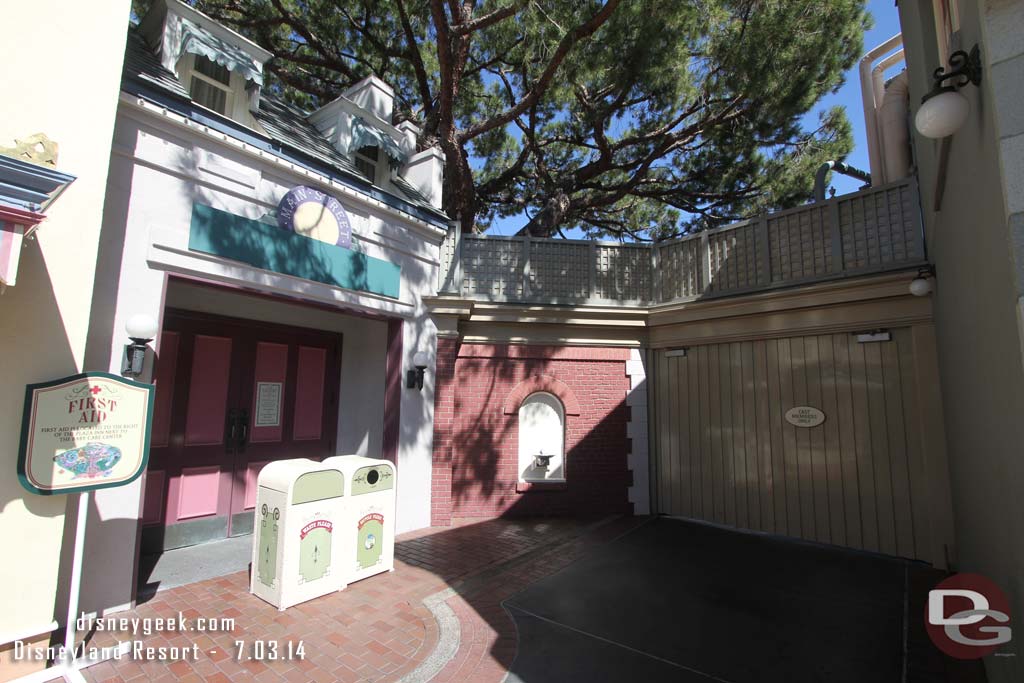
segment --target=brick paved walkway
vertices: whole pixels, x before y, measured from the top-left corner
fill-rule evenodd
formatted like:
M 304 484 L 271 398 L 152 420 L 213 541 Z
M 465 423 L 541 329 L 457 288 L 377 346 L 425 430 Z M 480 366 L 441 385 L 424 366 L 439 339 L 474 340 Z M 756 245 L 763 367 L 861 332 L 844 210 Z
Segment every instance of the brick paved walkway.
M 398 537 L 395 571 L 352 584 L 342 591 L 280 612 L 249 593 L 246 571 L 159 592 L 152 600 L 118 617 L 173 617 L 180 612 L 187 618 L 234 617 L 234 631 L 198 633 L 96 634 L 89 645 L 106 646 L 117 640 L 142 640 L 145 647 L 198 647 L 199 657 L 172 661 L 108 661 L 83 670 L 88 680 L 95 683 L 232 681 L 286 682 L 423 681 L 501 682 L 516 652 L 515 626 L 500 603 L 530 583 L 567 565 L 592 545 L 607 542 L 644 520 L 629 517 L 597 521 L 549 520 L 462 520 L 452 527 L 427 529 Z M 281 654 L 289 642 L 303 641 L 305 658 L 286 661 L 236 661 L 236 641 L 245 641 L 250 652 L 255 641 L 276 641 Z

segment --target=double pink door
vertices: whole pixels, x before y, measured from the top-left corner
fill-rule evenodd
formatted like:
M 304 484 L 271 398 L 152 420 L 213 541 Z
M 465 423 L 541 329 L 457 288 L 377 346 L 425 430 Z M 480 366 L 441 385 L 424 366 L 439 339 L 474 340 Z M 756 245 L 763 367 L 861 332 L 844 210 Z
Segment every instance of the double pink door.
M 334 454 L 337 422 L 341 343 L 340 335 L 319 331 L 175 310 L 166 311 L 155 375 L 156 397 L 151 454 L 145 486 L 143 552 L 152 552 L 251 533 L 258 471 L 269 461 L 300 457 L 319 459 Z

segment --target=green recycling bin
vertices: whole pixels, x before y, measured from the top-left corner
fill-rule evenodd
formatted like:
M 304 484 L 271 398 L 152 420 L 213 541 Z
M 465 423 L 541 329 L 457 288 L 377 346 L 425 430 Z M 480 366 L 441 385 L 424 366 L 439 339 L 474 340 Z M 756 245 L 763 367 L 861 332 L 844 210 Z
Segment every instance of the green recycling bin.
M 346 526 L 346 547 L 342 549 L 341 561 L 345 582 L 350 583 L 382 572 L 394 570 L 394 548 L 396 471 L 393 464 L 385 460 L 362 457 L 357 455 L 329 457 L 323 461 L 324 465 L 336 468 L 343 473 L 346 484 L 343 519 Z
M 344 541 L 348 528 L 344 520 L 344 475 L 337 469 L 309 459 L 292 459 L 268 463 L 259 473 L 256 502 L 250 592 L 282 610 L 294 605 L 344 588 L 347 584 L 343 567 L 343 550 L 349 544 Z

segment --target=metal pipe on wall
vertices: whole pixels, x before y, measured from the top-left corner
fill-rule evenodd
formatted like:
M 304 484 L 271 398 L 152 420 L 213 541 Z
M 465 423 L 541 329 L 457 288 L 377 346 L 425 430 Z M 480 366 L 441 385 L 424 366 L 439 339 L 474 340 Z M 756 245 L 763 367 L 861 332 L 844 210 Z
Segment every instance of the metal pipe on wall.
M 861 60 L 859 66 L 862 100 L 865 118 L 870 171 L 876 179 L 877 184 L 884 182 L 882 166 L 881 143 L 877 118 L 877 108 L 880 102 L 876 102 L 872 76 L 872 67 L 876 60 L 902 46 L 902 34 L 898 33 L 868 52 Z
M 883 145 L 881 151 L 883 169 L 885 173 L 885 182 L 890 182 L 904 178 L 910 174 L 911 162 L 910 137 L 908 121 L 909 95 L 909 84 L 907 72 L 904 70 L 892 79 L 885 91 L 877 116 Z
M 886 90 L 884 73 L 890 67 L 904 61 L 904 50 L 900 49 L 882 60 L 872 68 L 872 84 L 874 95 L 874 101 L 876 109 L 880 108 L 884 100 Z M 884 132 L 882 141 L 884 144 Z
M 849 165 L 844 162 L 832 160 L 825 162 L 818 168 L 815 178 L 815 202 L 825 201 L 826 184 L 825 180 L 829 171 L 834 171 L 838 173 L 862 180 L 869 186 L 872 184 L 872 175 L 862 170 Z

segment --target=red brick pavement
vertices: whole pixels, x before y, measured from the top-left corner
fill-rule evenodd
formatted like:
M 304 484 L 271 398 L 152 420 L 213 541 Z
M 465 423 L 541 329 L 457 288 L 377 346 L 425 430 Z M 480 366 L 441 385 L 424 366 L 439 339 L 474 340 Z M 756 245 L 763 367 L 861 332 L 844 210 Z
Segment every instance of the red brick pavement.
M 595 544 L 604 543 L 642 522 L 640 518 L 623 517 L 596 523 L 570 520 L 460 520 L 452 527 L 427 529 L 398 537 L 395 571 L 351 584 L 344 590 L 280 612 L 249 593 L 246 571 L 159 592 L 152 600 L 118 616 L 133 618 L 173 617 L 180 612 L 188 619 L 234 617 L 232 632 L 164 632 L 145 635 L 99 633 L 89 644 L 103 647 L 117 640 L 142 640 L 145 647 L 199 646 L 199 658 L 173 661 L 108 661 L 83 670 L 87 680 L 97 683 L 197 681 L 278 683 L 396 681 L 419 668 L 435 650 L 440 638 L 438 622 L 423 600 L 446 589 L 452 594 L 444 602 L 458 618 L 460 631 L 459 649 L 435 676 L 433 681 L 501 682 L 516 653 L 515 625 L 500 603 L 530 583 L 566 566 Z M 244 641 L 250 653 L 256 641 L 276 642 L 280 654 L 289 643 L 303 642 L 305 658 L 279 661 L 237 661 L 236 641 Z

